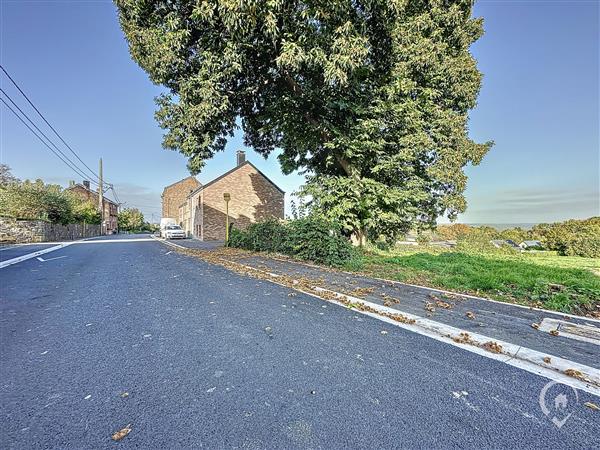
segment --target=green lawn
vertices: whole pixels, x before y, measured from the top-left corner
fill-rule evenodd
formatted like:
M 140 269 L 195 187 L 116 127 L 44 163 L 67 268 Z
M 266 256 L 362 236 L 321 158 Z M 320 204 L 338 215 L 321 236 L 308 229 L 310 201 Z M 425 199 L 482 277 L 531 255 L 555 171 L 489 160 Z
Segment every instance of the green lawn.
M 443 249 L 431 246 L 405 247 L 386 252 L 374 250 L 364 252 L 362 256 L 348 265 L 348 269 L 361 271 L 374 276 L 489 297 L 494 299 L 578 314 L 600 314 L 600 258 L 565 257 L 549 252 L 512 254 L 488 252 L 480 253 Z

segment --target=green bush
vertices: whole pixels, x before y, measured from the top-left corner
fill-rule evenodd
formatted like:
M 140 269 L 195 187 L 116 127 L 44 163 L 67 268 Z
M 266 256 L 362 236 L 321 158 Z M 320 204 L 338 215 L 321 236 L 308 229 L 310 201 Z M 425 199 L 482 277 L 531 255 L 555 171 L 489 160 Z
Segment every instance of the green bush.
M 560 255 L 590 257 L 600 257 L 600 217 L 593 217 L 585 220 L 569 220 L 561 223 L 549 224 L 541 224 L 534 227 L 532 233 L 536 238 L 541 240 L 547 249 L 557 251 Z
M 234 247 L 257 251 L 263 251 L 281 253 L 299 258 L 329 265 L 342 265 L 355 255 L 354 249 L 349 242 L 342 234 L 340 228 L 326 221 L 312 218 L 304 218 L 283 223 L 276 220 L 269 220 L 250 225 L 246 230 L 232 229 L 228 245 Z

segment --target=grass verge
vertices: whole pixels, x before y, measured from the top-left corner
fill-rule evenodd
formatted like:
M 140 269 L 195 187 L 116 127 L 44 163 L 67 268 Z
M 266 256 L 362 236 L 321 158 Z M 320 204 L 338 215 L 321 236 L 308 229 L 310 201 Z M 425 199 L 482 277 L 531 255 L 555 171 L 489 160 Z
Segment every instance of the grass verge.
M 597 273 L 600 267 L 600 259 L 559 256 L 550 252 L 534 253 L 477 253 L 419 246 L 420 247 L 400 248 L 385 252 L 371 249 L 346 264 L 345 270 L 359 271 L 367 275 L 492 298 L 498 300 L 569 313 L 587 315 L 600 318 L 600 277 Z

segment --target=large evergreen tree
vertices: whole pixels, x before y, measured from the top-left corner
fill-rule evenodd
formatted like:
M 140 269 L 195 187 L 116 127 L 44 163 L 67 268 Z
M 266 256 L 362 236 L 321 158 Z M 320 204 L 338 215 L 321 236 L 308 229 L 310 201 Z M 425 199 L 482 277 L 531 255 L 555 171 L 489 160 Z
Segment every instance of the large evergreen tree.
M 439 215 L 446 214 L 453 218 L 467 206 L 463 194 L 466 184 L 464 165 L 478 164 L 492 143 L 477 144 L 468 137 L 468 111 L 475 106 L 482 79 L 468 47 L 483 34 L 482 19 L 471 18 L 473 0 L 115 0 L 133 59 L 148 72 L 152 81 L 167 87 L 168 93 L 158 98 L 157 120 L 166 131 L 163 146 L 186 154 L 190 171 L 196 174 L 215 153 L 222 150 L 239 122 L 243 128 L 245 143 L 266 157 L 277 147 L 284 151 L 279 157 L 284 173 L 300 169 L 310 175 L 307 191 L 313 196 L 314 210 L 341 222 L 347 230 L 364 236 L 366 230 L 391 237 L 415 224 L 432 224 Z

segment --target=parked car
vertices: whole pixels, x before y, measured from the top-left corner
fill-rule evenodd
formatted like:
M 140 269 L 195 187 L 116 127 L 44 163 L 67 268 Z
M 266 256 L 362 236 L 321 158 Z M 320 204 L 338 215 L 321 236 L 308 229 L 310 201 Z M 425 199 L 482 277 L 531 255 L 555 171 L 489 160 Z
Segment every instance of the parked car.
M 165 228 L 162 232 L 162 237 L 166 239 L 182 239 L 186 237 L 186 235 L 183 229 L 178 225 L 169 225 L 165 227 Z

